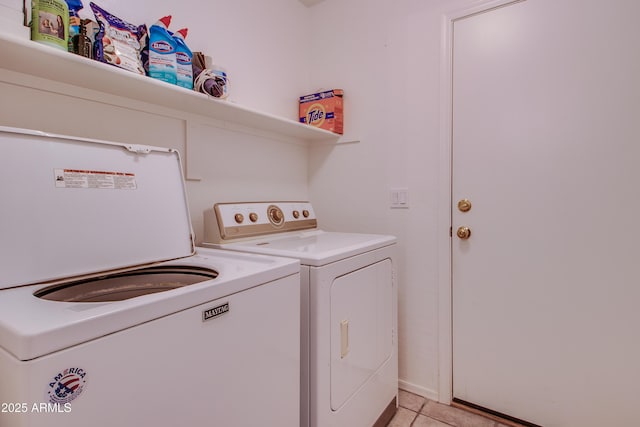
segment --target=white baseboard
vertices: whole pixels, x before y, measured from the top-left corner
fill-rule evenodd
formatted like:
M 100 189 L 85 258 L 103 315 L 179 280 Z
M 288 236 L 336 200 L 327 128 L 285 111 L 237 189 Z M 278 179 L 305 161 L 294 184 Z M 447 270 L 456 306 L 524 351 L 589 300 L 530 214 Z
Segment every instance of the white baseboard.
M 434 401 L 439 401 L 439 395 L 437 391 L 426 388 L 403 380 L 399 380 L 399 388 L 406 391 L 413 393 Z

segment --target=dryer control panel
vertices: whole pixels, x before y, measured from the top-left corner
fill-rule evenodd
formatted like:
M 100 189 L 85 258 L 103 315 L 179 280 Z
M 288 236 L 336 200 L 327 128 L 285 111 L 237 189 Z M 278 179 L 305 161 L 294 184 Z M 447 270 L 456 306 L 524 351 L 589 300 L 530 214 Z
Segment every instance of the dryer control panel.
M 227 241 L 254 237 L 268 234 L 311 229 L 317 229 L 317 220 L 310 202 L 289 201 L 285 202 L 261 202 L 221 203 L 215 204 L 213 208 L 205 211 L 204 225 L 205 229 L 205 241 L 211 243 L 221 243 Z

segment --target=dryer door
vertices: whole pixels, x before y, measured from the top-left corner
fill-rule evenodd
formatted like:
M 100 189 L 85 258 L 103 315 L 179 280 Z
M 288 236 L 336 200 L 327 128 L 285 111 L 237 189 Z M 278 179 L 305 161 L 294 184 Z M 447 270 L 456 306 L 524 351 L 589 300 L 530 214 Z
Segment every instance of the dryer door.
M 392 355 L 393 341 L 393 290 L 392 263 L 390 259 L 385 259 L 335 278 L 330 287 L 331 383 L 331 410 L 336 411 L 366 382 L 372 379 L 376 372 Z

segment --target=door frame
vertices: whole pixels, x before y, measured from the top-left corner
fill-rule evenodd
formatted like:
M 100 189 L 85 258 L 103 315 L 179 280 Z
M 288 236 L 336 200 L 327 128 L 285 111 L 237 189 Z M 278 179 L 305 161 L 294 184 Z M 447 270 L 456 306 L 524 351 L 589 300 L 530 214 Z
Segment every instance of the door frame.
M 452 236 L 452 184 L 453 160 L 452 155 L 453 119 L 452 115 L 453 79 L 453 25 L 455 21 L 509 5 L 523 2 L 528 0 L 482 0 L 471 2 L 468 6 L 447 11 L 442 15 L 441 24 L 440 77 L 440 107 L 439 182 L 437 233 L 438 259 L 438 401 L 449 405 L 453 397 L 453 317 Z

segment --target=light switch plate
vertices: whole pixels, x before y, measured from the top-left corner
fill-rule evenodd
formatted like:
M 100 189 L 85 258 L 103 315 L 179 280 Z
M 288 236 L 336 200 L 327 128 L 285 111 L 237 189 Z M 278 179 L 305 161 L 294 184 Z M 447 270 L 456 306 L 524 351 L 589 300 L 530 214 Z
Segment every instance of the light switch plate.
M 392 188 L 390 191 L 390 207 L 395 209 L 399 208 L 401 209 L 405 209 L 409 208 L 409 199 L 408 188 Z

